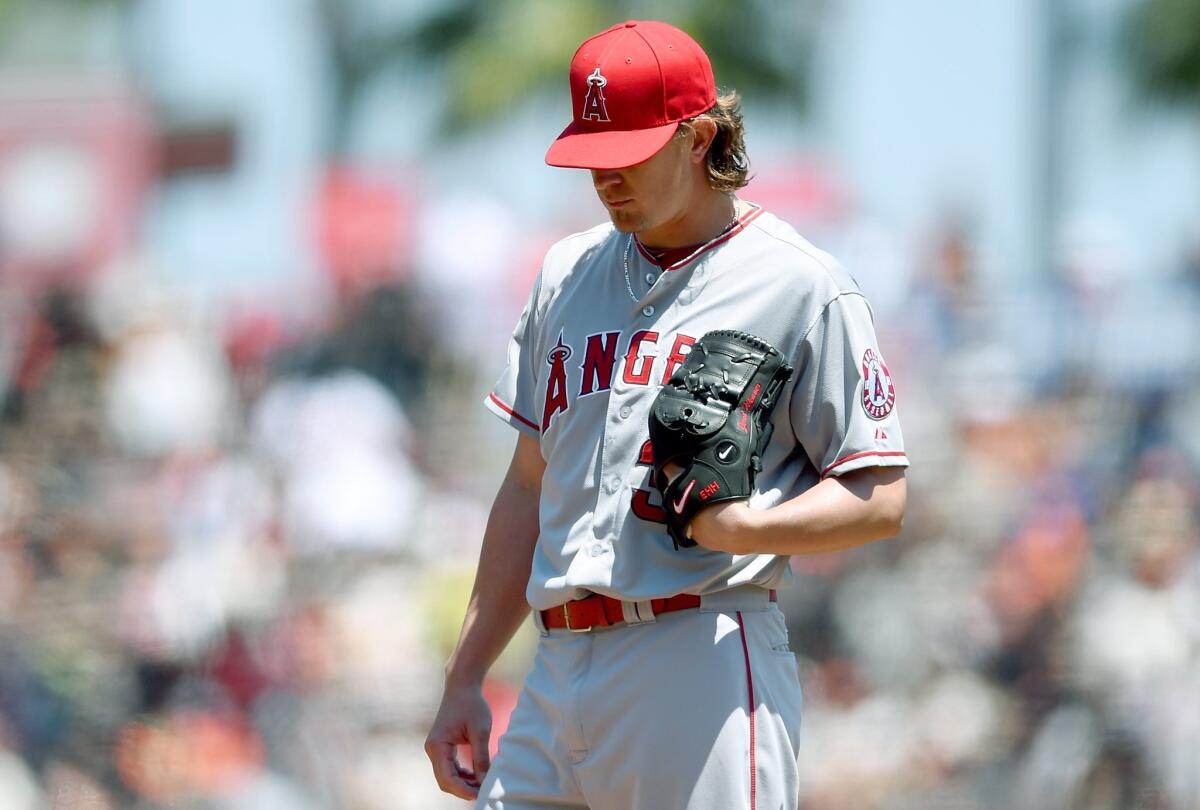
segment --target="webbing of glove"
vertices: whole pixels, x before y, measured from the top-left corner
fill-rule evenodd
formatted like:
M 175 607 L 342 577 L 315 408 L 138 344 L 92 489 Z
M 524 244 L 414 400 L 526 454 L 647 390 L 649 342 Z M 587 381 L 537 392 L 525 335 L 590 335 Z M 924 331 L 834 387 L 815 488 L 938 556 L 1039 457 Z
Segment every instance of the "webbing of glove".
M 668 527 L 676 548 L 697 545 L 687 535 L 687 526 L 696 513 L 709 505 L 750 497 L 772 429 L 769 418 L 778 396 L 793 372 L 779 352 L 760 338 L 735 330 L 717 330 L 703 335 L 657 396 L 647 421 L 654 459 L 654 484 L 662 496 Z M 678 464 L 684 471 L 670 479 L 665 471 L 668 464 Z

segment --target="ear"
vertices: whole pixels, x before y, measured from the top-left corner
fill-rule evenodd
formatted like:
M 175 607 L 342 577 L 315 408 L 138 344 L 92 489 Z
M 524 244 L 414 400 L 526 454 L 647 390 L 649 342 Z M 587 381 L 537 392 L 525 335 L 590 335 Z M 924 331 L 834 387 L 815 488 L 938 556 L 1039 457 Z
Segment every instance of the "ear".
M 708 117 L 702 116 L 689 122 L 689 126 L 692 132 L 692 138 L 690 146 L 690 154 L 693 163 L 699 163 L 704 161 L 717 132 L 717 124 Z

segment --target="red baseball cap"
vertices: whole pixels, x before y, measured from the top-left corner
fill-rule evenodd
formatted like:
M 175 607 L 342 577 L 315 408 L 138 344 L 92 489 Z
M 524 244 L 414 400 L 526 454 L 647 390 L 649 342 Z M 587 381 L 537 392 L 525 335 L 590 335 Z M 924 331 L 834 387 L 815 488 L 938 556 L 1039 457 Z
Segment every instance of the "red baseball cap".
M 551 166 L 596 169 L 626 168 L 650 158 L 667 143 L 677 129 L 679 122 L 702 114 L 714 106 L 718 97 L 710 61 L 701 47 L 687 33 L 659 21 L 625 21 L 586 40 L 574 54 L 569 72 L 574 118 L 548 149 L 545 160 Z

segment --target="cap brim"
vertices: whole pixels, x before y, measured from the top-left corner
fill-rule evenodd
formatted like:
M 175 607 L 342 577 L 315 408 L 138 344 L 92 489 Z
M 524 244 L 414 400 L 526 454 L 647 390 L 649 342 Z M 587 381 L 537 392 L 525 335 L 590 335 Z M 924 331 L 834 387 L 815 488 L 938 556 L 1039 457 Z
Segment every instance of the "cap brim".
M 545 156 L 545 162 L 551 166 L 573 168 L 600 169 L 619 169 L 638 164 L 650 158 L 668 142 L 679 126 L 677 122 L 647 129 L 631 130 L 585 131 L 572 121 L 551 145 Z

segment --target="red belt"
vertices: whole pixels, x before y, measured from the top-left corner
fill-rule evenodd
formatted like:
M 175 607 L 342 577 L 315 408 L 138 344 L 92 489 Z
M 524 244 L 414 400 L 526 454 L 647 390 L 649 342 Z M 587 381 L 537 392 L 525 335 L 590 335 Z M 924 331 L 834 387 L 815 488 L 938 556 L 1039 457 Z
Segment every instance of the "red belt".
M 540 612 L 543 625 L 548 629 L 568 629 L 581 632 L 600 627 L 608 627 L 625 621 L 621 600 L 599 594 L 594 594 Z M 654 615 L 675 611 L 700 607 L 702 597 L 691 594 L 679 594 L 671 597 L 649 600 Z M 774 603 L 777 598 L 776 591 L 772 589 L 769 593 L 769 600 Z

